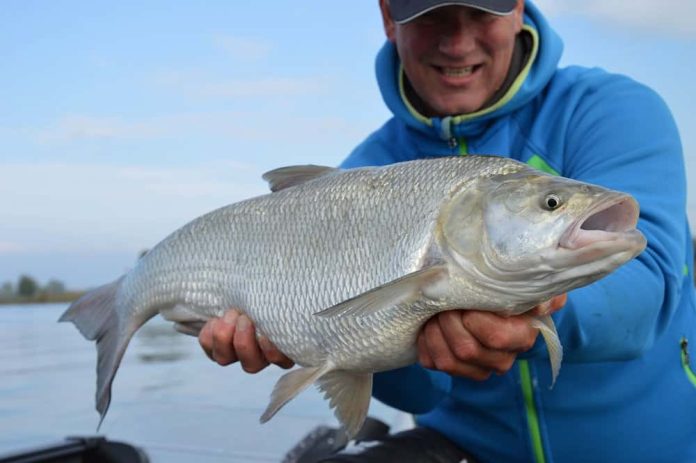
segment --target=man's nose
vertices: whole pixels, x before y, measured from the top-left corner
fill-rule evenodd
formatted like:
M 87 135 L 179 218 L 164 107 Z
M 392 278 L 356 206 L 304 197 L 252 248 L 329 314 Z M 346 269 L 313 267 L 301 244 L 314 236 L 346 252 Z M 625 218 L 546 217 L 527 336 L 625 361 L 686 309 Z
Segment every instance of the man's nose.
M 465 55 L 473 50 L 475 46 L 477 30 L 479 25 L 473 20 L 468 12 L 464 11 L 451 16 L 447 22 L 443 25 L 439 42 L 439 50 L 445 54 L 453 56 L 460 56 Z M 462 10 L 466 10 L 466 7 L 461 7 Z

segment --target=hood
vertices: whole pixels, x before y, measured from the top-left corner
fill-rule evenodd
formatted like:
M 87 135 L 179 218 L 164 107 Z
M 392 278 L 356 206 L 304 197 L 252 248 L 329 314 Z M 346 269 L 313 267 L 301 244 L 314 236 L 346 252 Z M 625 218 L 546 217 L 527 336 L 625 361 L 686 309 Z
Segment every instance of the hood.
M 562 40 L 551 28 L 537 7 L 528 0 L 525 2 L 524 23 L 524 31 L 532 36 L 532 48 L 530 58 L 508 90 L 496 103 L 475 113 L 444 117 L 426 117 L 419 113 L 409 104 L 402 91 L 403 71 L 395 46 L 387 41 L 378 54 L 376 61 L 376 71 L 378 84 L 385 103 L 395 116 L 403 121 L 409 126 L 417 130 L 435 134 L 442 139 L 448 139 L 454 136 L 471 136 L 481 132 L 487 126 L 486 121 L 511 113 L 533 99 L 546 85 L 556 71 L 563 49 Z

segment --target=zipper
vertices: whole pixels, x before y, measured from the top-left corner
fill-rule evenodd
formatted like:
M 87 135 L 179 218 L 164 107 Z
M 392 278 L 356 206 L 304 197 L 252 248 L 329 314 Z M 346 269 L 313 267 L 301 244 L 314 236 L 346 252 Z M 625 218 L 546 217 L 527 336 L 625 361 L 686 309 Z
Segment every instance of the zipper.
M 462 156 L 468 155 L 468 147 L 466 141 L 463 137 L 458 138 L 453 136 L 448 139 L 448 145 L 454 154 Z
M 546 463 L 544 447 L 541 433 L 536 405 L 534 398 L 534 388 L 529 364 L 528 360 L 519 359 L 518 361 L 520 378 L 530 440 L 535 463 Z

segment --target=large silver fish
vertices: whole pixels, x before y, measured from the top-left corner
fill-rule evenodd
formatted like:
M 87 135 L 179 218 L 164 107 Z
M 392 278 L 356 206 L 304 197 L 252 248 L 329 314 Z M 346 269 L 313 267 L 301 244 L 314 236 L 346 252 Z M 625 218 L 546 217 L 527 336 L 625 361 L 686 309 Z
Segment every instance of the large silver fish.
M 264 175 L 274 192 L 218 209 L 190 222 L 155 246 L 132 270 L 114 282 L 91 291 L 71 305 L 60 320 L 73 322 L 86 338 L 97 341 L 98 355 L 96 402 L 102 421 L 110 403 L 112 381 L 132 334 L 158 312 L 184 333 L 197 335 L 205 321 L 238 306 L 275 345 L 300 366 L 280 378 L 261 421 L 269 420 L 281 407 L 310 384 L 317 382 L 349 434 L 355 434 L 364 421 L 370 399 L 373 373 L 407 365 L 416 361 L 415 340 L 422 323 L 440 311 L 468 307 L 517 315 L 552 297 L 599 279 L 641 252 L 647 241 L 637 229 L 638 204 L 628 195 L 564 178 L 547 175 L 516 161 L 496 157 L 470 156 L 411 161 L 387 166 L 345 170 L 316 166 L 299 166 L 277 169 Z M 549 349 L 554 380 L 563 355 L 552 319 L 547 316 L 536 321 Z

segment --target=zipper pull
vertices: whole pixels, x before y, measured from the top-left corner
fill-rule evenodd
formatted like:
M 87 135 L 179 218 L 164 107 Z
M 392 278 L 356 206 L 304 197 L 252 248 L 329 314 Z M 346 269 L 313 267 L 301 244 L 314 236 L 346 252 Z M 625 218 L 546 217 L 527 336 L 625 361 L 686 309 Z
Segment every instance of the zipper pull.
M 456 137 L 452 137 L 448 139 L 448 144 L 451 149 L 453 149 L 457 148 L 458 144 L 458 139 L 457 141 Z

